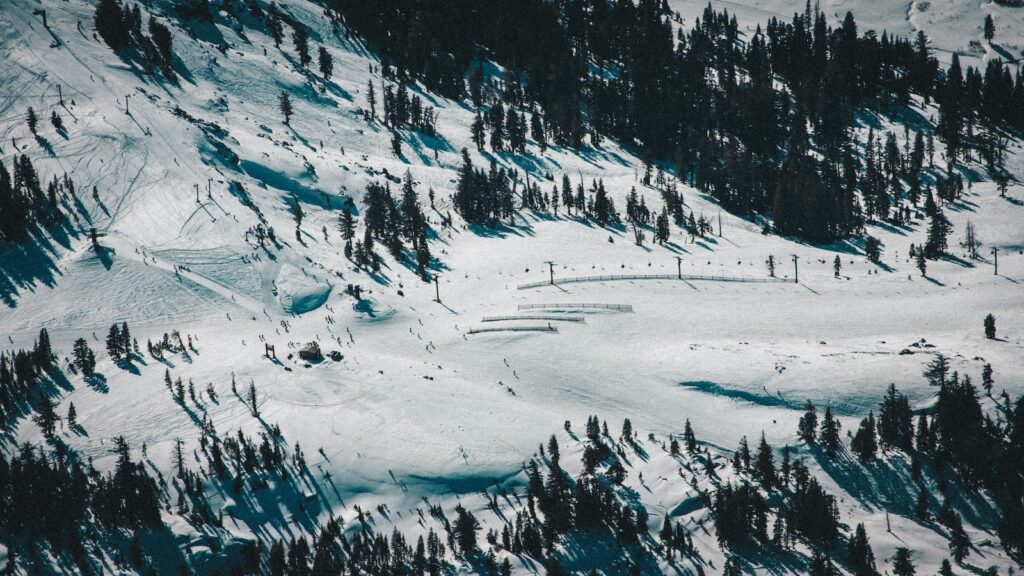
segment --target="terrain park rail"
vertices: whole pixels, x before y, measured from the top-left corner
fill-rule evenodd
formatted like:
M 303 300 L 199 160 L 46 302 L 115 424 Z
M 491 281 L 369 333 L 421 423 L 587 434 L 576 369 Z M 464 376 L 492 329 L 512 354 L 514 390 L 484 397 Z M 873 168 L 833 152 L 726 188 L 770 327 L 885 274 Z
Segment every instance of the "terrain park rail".
M 759 278 L 701 275 L 642 274 L 637 275 L 610 275 L 555 278 L 553 282 L 549 280 L 518 285 L 517 289 L 522 290 L 560 284 L 590 282 L 644 280 L 670 280 L 726 282 L 771 284 L 796 282 L 792 280 L 779 278 Z

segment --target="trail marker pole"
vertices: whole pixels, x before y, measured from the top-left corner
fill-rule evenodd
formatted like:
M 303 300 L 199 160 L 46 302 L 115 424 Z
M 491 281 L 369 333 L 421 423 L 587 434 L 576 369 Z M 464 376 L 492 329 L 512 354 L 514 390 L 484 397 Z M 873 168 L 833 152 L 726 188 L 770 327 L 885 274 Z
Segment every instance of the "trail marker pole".
M 130 115 L 129 106 L 129 101 L 130 95 L 126 95 L 125 98 L 125 103 L 126 107 L 125 110 L 127 115 Z
M 678 256 L 676 257 L 677 261 L 677 275 L 679 280 L 682 280 L 681 269 L 681 257 Z
M 208 199 L 212 199 L 212 187 L 211 189 L 212 182 L 212 178 L 208 178 Z
M 193 186 L 195 187 L 196 195 L 196 203 L 200 203 L 199 192 L 199 186 L 200 185 L 196 184 Z
M 441 303 L 441 301 L 439 293 L 439 279 L 440 275 L 435 275 L 434 278 L 436 296 L 435 300 L 437 303 Z
M 993 247 L 992 252 L 994 256 L 994 275 L 998 275 L 998 249 Z
M 722 227 L 721 214 L 721 210 L 719 210 L 718 215 L 718 236 L 722 238 Z
M 798 271 L 798 258 L 795 254 L 792 257 L 794 265 L 794 283 L 798 283 L 799 282 Z
M 57 87 L 59 96 L 60 104 L 63 108 L 64 102 L 62 96 L 62 89 L 60 84 L 58 84 Z
M 550 285 L 554 285 L 553 276 L 553 265 L 554 265 L 553 261 L 545 261 L 545 263 L 549 265 L 549 279 L 550 277 L 549 283 Z

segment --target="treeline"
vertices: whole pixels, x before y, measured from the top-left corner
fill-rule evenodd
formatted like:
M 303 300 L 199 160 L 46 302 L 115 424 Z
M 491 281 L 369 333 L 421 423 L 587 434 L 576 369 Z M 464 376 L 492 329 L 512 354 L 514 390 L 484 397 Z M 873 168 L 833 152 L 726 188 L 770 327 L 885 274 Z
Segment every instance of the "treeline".
M 66 173 L 61 177 L 53 176 L 44 191 L 42 181 L 29 156 L 23 154 L 14 156 L 10 173 L 0 161 L 0 245 L 6 242 L 18 242 L 24 240 L 36 226 L 46 226 L 56 224 L 66 219 L 61 203 L 62 198 L 76 199 L 76 191 L 74 183 Z M 30 120 L 35 113 L 30 109 Z M 35 131 L 32 121 L 29 126 Z
M 0 429 L 6 428 L 11 422 L 11 416 L 22 411 L 24 406 L 38 400 L 45 403 L 47 401 L 45 393 L 37 386 L 38 379 L 55 366 L 56 357 L 53 352 L 47 329 L 42 329 L 31 350 L 0 351 Z
M 425 280 L 429 280 L 427 270 L 432 260 L 428 241 L 429 225 L 420 205 L 418 193 L 410 172 L 407 171 L 402 183 L 400 201 L 396 201 L 392 194 L 389 181 L 382 184 L 375 182 L 368 184 L 365 196 L 364 232 L 362 241 L 354 241 L 357 223 L 348 209 L 343 210 L 339 217 L 339 228 L 345 242 L 344 254 L 358 265 L 376 271 L 380 270 L 380 259 L 375 250 L 376 243 L 381 242 L 395 259 L 401 262 L 408 260 L 404 249 L 407 242 L 418 275 Z M 433 190 L 429 196 L 433 203 Z
M 902 168 L 900 179 L 882 183 L 860 159 L 852 124 L 856 110 L 894 111 L 909 104 L 912 93 L 937 102 L 941 112 L 936 135 L 947 145 L 947 169 L 977 148 L 999 178 L 1007 141 L 999 126 L 1024 127 L 1024 111 L 1011 103 L 1024 97 L 1024 78 L 999 61 L 990 61 L 983 72 L 970 68 L 964 73 L 956 59 L 947 71 L 941 71 L 922 33 L 912 42 L 886 34 L 860 33 L 851 13 L 834 29 L 822 13 L 808 8 L 788 22 L 774 18 L 742 41 L 735 17 L 708 8 L 688 32 L 676 31 L 661 0 L 639 0 L 635 2 L 464 0 L 439 4 L 428 2 L 326 0 L 348 26 L 378 47 L 386 74 L 402 81 L 419 81 L 432 90 L 459 100 L 468 95 L 479 110 L 472 132 L 478 148 L 484 147 L 485 127 L 491 129 L 490 147 L 522 152 L 526 129 L 542 149 L 548 141 L 579 148 L 586 133 L 597 146 L 605 134 L 637 146 L 645 158 L 672 161 L 679 175 L 739 214 L 772 214 L 777 232 L 817 240 L 840 238 L 860 231 L 866 218 L 903 219 L 900 201 L 920 193 L 920 164 Z M 486 83 L 478 59 L 492 59 L 509 70 L 496 82 L 501 101 L 480 96 Z
M 143 17 L 139 4 L 122 4 L 117 0 L 99 0 L 94 15 L 95 29 L 106 44 L 116 51 L 132 48 L 138 50 L 149 72 L 159 70 L 166 78 L 174 79 L 173 62 L 173 37 L 169 28 L 150 15 L 147 24 L 148 37 L 142 32 Z M 193 2 L 195 10 L 180 3 L 176 8 L 183 17 L 199 17 L 203 15 L 212 20 L 209 5 L 204 2 Z
M 930 385 L 939 389 L 932 413 L 920 413 L 915 420 L 908 398 L 891 385 L 879 406 L 878 417 L 872 412 L 861 421 L 850 442 L 850 452 L 866 467 L 877 459 L 880 450 L 900 450 L 911 456 L 912 476 L 918 486 L 917 517 L 925 521 L 931 518 L 932 498 L 923 482 L 922 469 L 924 463 L 930 463 L 939 476 L 953 473 L 967 490 L 988 489 L 1000 505 L 1002 514 L 998 530 L 1004 547 L 1012 556 L 1024 553 L 1024 410 L 1024 396 L 1013 403 L 1004 391 L 1000 402 L 996 402 L 998 418 L 994 420 L 982 407 L 978 390 L 969 376 L 951 372 L 948 360 L 940 354 L 928 365 L 924 374 Z M 820 430 L 815 407 L 808 402 L 798 430 L 799 437 L 808 444 L 821 446 L 826 457 L 834 459 L 842 448 L 837 422 L 828 406 Z M 969 553 L 970 547 L 960 519 L 952 509 L 947 495 L 938 519 L 949 529 L 951 555 L 959 562 Z M 985 365 L 981 379 L 986 394 L 991 395 L 994 380 L 991 365 Z

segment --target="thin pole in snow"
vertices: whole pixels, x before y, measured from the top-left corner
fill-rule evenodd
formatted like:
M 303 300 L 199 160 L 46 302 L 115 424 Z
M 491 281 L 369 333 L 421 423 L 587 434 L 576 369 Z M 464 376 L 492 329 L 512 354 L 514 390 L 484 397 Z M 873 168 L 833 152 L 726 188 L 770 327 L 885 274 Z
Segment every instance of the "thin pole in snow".
M 436 296 L 435 300 L 437 303 L 441 303 L 441 301 L 439 293 L 439 279 L 440 275 L 435 275 L 434 278 Z
M 677 261 L 678 279 L 682 281 L 681 270 L 681 264 L 682 258 L 678 256 L 676 256 Z
M 719 210 L 718 215 L 718 236 L 722 238 L 722 225 L 721 214 L 721 210 Z
M 992 252 L 994 256 L 994 275 L 998 275 L 998 249 L 994 247 L 993 249 L 992 247 Z
M 550 277 L 549 283 L 554 286 L 553 275 L 553 268 L 554 262 L 552 261 L 545 261 L 545 263 L 549 265 L 549 279 Z
M 794 283 L 798 283 L 799 282 L 798 271 L 798 256 L 794 255 L 792 257 L 794 265 Z
M 208 199 L 212 199 L 212 187 L 211 189 L 212 183 L 212 178 L 208 178 Z
M 200 203 L 199 194 L 199 186 L 200 185 L 196 184 L 193 186 L 195 187 L 196 195 L 196 202 L 199 203 Z
M 62 89 L 60 84 L 57 84 L 57 87 L 59 96 L 60 104 L 63 108 L 64 102 L 62 96 Z
M 126 114 L 130 115 L 129 106 L 129 101 L 130 95 L 126 95 L 125 97 L 125 101 L 126 109 L 125 107 Z

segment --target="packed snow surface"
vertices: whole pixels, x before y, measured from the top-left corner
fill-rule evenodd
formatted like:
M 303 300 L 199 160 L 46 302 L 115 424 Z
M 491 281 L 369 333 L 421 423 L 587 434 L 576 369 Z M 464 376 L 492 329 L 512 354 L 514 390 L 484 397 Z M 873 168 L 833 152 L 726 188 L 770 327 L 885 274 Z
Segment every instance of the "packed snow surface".
M 106 253 L 95 254 L 85 233 L 2 254 L 0 265 L 0 330 L 12 348 L 30 346 L 40 327 L 47 327 L 63 360 L 79 336 L 99 352 L 110 323 L 127 321 L 140 344 L 174 330 L 193 337 L 195 352 L 122 369 L 100 353 L 101 383 L 74 376 L 60 403 L 75 402 L 84 434 L 62 433 L 69 445 L 109 467 L 112 437 L 123 435 L 167 470 L 176 438 L 195 448 L 200 430 L 163 387 L 164 372 L 217 389 L 221 400 L 203 408 L 220 431 L 263 429 L 229 387 L 230 379 L 257 385 L 262 421 L 279 424 L 290 442 L 301 442 L 312 470 L 330 474 L 333 489 L 316 488 L 321 517 L 355 518 L 354 504 L 370 510 L 382 502 L 400 513 L 376 521 L 415 531 L 423 497 L 451 508 L 460 497 L 489 527 L 501 524 L 479 495 L 485 488 L 522 483 L 522 464 L 555 432 L 576 472 L 582 448 L 562 429 L 567 419 L 578 432 L 592 413 L 616 429 L 629 416 L 652 456 L 626 481 L 650 510 L 696 521 L 703 513 L 687 505 L 694 492 L 660 444 L 689 418 L 700 441 L 725 454 L 744 436 L 794 447 L 802 403 L 832 404 L 848 431 L 877 404 L 892 382 L 923 410 L 936 396 L 920 373 L 937 352 L 950 356 L 953 369 L 977 379 L 985 362 L 996 368 L 996 392 L 1024 393 L 1024 188 L 1014 185 L 1003 199 L 979 168 L 964 201 L 946 209 L 955 229 L 951 257 L 930 263 L 923 279 L 908 256 L 909 245 L 925 240 L 925 220 L 907 230 L 870 226 L 885 248 L 881 267 L 867 261 L 857 241 L 816 247 L 761 233 L 760 226 L 720 210 L 712 200 L 680 183 L 687 207 L 712 219 L 717 234 L 693 242 L 676 226 L 667 245 L 636 247 L 630 231 L 604 229 L 574 217 L 520 212 L 514 226 L 491 231 L 463 227 L 441 231 L 464 147 L 470 149 L 471 107 L 419 92 L 439 113 L 439 138 L 407 133 L 402 157 L 391 155 L 389 130 L 362 119 L 373 56 L 364 46 L 333 35 L 320 7 L 303 0 L 286 2 L 285 11 L 309 25 L 312 43 L 326 45 L 335 58 L 335 77 L 327 83 L 298 68 L 288 45 L 281 52 L 257 29 L 199 25 L 195 39 L 173 27 L 179 82 L 174 84 L 146 75 L 136 64 L 120 59 L 92 35 L 92 1 L 45 1 L 49 30 L 32 13 L 39 1 L 7 0 L 0 8 L 0 157 L 30 153 L 45 180 L 66 172 L 74 178 L 87 215 L 78 225 L 100 229 Z M 343 255 L 337 215 L 350 197 L 358 208 L 367 182 L 396 182 L 408 169 L 437 235 L 430 244 L 442 267 L 436 288 L 389 256 L 379 275 L 358 271 Z M 897 545 L 914 547 L 920 573 L 933 573 L 946 555 L 945 537 L 913 519 L 913 496 L 893 480 L 907 470 L 887 461 L 869 471 L 846 459 L 825 472 L 803 448 L 797 448 L 840 501 L 844 523 L 866 522 L 877 559 L 889 558 Z M 1017 58 L 1024 43 L 1024 9 L 949 0 L 905 2 L 822 2 L 832 24 L 852 9 L 861 27 L 905 35 L 924 29 L 938 50 L 991 58 L 990 47 L 974 49 L 985 12 L 996 15 L 998 47 Z M 661 193 L 640 183 L 644 165 L 628 148 L 610 142 L 581 152 L 530 145 L 528 156 L 471 152 L 472 160 L 579 182 L 602 177 L 621 211 L 631 186 L 660 209 Z M 799 283 L 741 283 L 631 279 L 517 289 L 518 285 L 548 279 L 550 260 L 556 277 L 656 274 L 767 278 L 767 257 L 774 256 L 779 276 Z M 735 13 L 745 27 L 803 10 L 803 2 L 742 0 L 711 3 Z M 31 137 L 23 120 L 25 108 L 62 112 L 69 134 Z M 961 509 L 973 542 L 997 541 L 993 515 L 977 502 Z M 974 222 L 985 245 L 981 260 L 969 260 L 957 244 L 967 221 Z M 291 355 L 310 340 L 344 358 L 307 366 Z M 262 214 L 275 229 L 280 247 L 261 248 L 246 235 Z M 970 560 L 981 567 L 1011 565 L 1000 548 L 976 546 Z M 719 569 L 723 560 L 713 533 L 693 532 L 703 555 Z M 290 526 L 258 527 L 259 517 L 226 525 L 242 537 L 261 530 L 285 536 Z M 295 112 L 290 128 L 280 122 L 276 101 L 282 89 L 294 94 Z M 484 317 L 582 315 L 585 323 L 540 319 L 484 323 Z M 671 1 L 688 28 L 706 3 Z M 26 418 L 11 441 L 40 440 L 39 428 Z M 555 330 L 470 333 L 476 327 L 550 326 Z M 981 319 L 990 312 L 998 319 L 999 339 L 985 339 Z M 1009 159 L 1011 172 L 1024 175 L 1024 156 L 1014 141 Z M 873 116 L 860 128 L 899 131 L 903 129 Z M 297 201 L 306 213 L 297 239 L 291 209 Z M 341 288 L 356 283 L 367 292 L 358 303 Z M 622 304 L 633 310 L 571 307 L 567 304 Z M 994 275 L 990 249 L 999 249 L 999 273 Z M 276 347 L 277 362 L 264 356 L 265 343 Z M 839 255 L 843 268 L 835 278 L 832 258 Z M 171 10 L 167 2 L 153 2 L 156 13 Z M 926 118 L 936 109 L 914 103 Z

